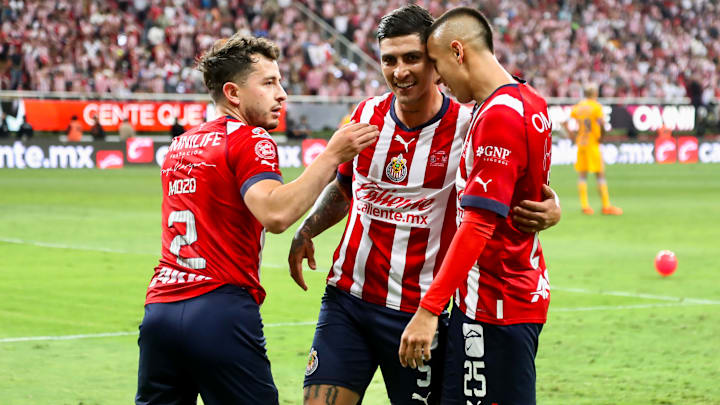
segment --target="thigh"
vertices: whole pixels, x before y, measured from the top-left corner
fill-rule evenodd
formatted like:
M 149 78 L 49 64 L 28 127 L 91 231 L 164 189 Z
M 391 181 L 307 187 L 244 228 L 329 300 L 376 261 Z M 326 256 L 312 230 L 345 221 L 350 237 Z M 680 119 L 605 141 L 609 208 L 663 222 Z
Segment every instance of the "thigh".
M 577 157 L 575 165 L 575 170 L 579 172 L 584 172 L 588 171 L 588 163 L 587 152 L 586 148 L 579 148 L 577 153 Z
M 378 366 L 378 360 L 372 352 L 359 322 L 358 313 L 362 310 L 348 294 L 329 286 L 323 298 L 317 325 L 305 372 L 304 387 L 325 385 L 345 387 L 362 396 L 370 382 Z
M 187 370 L 179 336 L 182 304 L 178 303 L 157 303 L 146 305 L 144 318 L 140 326 L 138 342 L 140 353 L 138 367 L 138 386 L 135 401 L 137 405 L 150 405 L 154 404 L 173 405 L 195 405 L 198 394 L 197 388 Z
M 604 169 L 603 163 L 602 156 L 600 152 L 599 147 L 594 147 L 589 150 L 588 156 L 588 162 L 587 166 L 589 172 L 595 173 L 602 172 Z
M 405 368 L 400 364 L 398 354 L 400 340 L 405 327 L 411 318 L 413 314 L 383 308 L 385 314 L 378 314 L 374 316 L 375 321 L 370 325 L 373 332 L 373 350 L 378 353 L 381 368 L 388 396 L 392 405 L 406 404 L 410 405 L 427 404 L 439 404 L 442 385 L 448 320 L 448 314 L 444 313 L 440 316 L 437 331 L 431 347 L 431 360 L 416 369 L 409 367 Z
M 203 402 L 207 405 L 234 404 L 278 404 L 278 396 L 271 372 L 270 363 L 267 357 L 259 307 L 245 290 L 232 286 L 227 286 L 187 302 L 183 316 L 183 334 L 185 338 L 185 348 L 193 377 L 197 383 Z
M 539 334 L 542 328 L 542 324 L 522 324 L 502 326 L 478 322 L 470 319 L 455 309 L 450 322 L 443 394 L 443 403 L 463 405 L 472 404 L 531 405 L 535 404 L 535 359 Z

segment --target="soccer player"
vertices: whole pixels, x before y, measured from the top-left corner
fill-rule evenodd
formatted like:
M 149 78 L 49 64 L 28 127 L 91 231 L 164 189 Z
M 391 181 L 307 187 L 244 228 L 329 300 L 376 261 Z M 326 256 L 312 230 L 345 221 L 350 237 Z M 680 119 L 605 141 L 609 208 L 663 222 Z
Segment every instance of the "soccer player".
M 307 210 L 334 175 L 337 165 L 349 159 L 374 141 L 378 129 L 368 124 L 352 123 L 335 132 L 324 153 L 293 182 L 283 185 L 275 140 L 265 131 L 277 126 L 286 94 L 281 85 L 277 62 L 278 48 L 270 41 L 237 34 L 226 40 L 219 40 L 198 62 L 220 118 L 201 125 L 173 139 L 162 167 L 162 256 L 147 290 L 145 310 L 138 341 L 140 352 L 136 404 L 194 404 L 199 393 L 205 404 L 278 404 L 278 398 L 266 353 L 259 308 L 266 295 L 258 280 L 265 230 L 281 233 Z
M 578 124 L 578 132 L 572 132 L 564 121 L 563 126 L 567 132 L 574 136 L 577 148 L 577 160 L 574 166 L 579 175 L 578 188 L 581 205 L 582 214 L 591 215 L 595 212 L 588 203 L 587 178 L 588 172 L 595 173 L 598 190 L 602 201 L 602 213 L 606 215 L 622 215 L 622 209 L 611 205 L 604 170 L 604 166 L 599 146 L 600 141 L 605 133 L 603 107 L 597 102 L 598 90 L 596 84 L 589 84 L 584 88 L 585 99 L 573 106 L 570 115 Z
M 417 369 L 402 368 L 396 356 L 401 334 L 436 273 L 455 230 L 455 174 L 472 110 L 441 94 L 436 83 L 439 77 L 427 57 L 421 35 L 434 22 L 429 12 L 416 5 L 408 5 L 385 15 L 377 27 L 382 70 L 391 93 L 362 101 L 354 111 L 353 120 L 378 125 L 381 134 L 376 143 L 362 152 L 356 159 L 339 166 L 337 179 L 329 185 L 295 236 L 288 259 L 292 275 L 301 287 L 307 289 L 302 274 L 302 260 L 307 257 L 310 268 L 316 268 L 312 238 L 349 215 L 344 234 L 334 256 L 306 371 L 304 394 L 305 404 L 355 405 L 361 399 L 377 368 L 381 368 L 391 404 L 437 403 L 443 362 L 438 353 L 436 361 Z M 529 231 L 544 229 L 559 221 L 560 211 L 548 189 L 548 200 L 541 203 L 528 201 L 517 210 L 527 217 L 518 218 L 518 226 Z M 442 352 L 444 329 L 440 328 L 433 352 Z
M 426 360 L 432 361 L 431 347 L 438 320 L 450 297 L 456 292 L 448 333 L 442 396 L 442 404 L 516 404 L 529 405 L 535 403 L 535 372 L 534 361 L 540 332 L 545 321 L 550 297 L 547 271 L 537 233 L 526 233 L 519 230 L 508 216 L 510 209 L 525 199 L 539 201 L 549 180 L 552 130 L 545 100 L 522 80 L 511 76 L 495 58 L 491 27 L 483 14 L 472 8 L 463 7 L 448 11 L 428 29 L 427 51 L 443 81 L 460 102 L 476 102 L 457 173 L 458 219 L 459 225 L 438 273 L 420 303 L 420 307 L 403 333 L 399 350 L 400 362 L 413 368 L 423 367 Z

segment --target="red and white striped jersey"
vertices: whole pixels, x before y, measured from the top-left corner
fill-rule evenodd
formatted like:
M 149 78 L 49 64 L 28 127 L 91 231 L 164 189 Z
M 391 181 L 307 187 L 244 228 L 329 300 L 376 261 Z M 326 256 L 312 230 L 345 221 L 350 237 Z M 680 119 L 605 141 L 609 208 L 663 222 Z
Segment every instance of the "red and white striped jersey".
M 381 133 L 374 144 L 363 151 L 354 160 L 339 166 L 338 180 L 352 183 L 353 200 L 342 240 L 335 252 L 327 282 L 368 302 L 407 312 L 415 312 L 421 298 L 427 290 L 439 268 L 455 231 L 455 176 L 465 134 L 469 125 L 472 110 L 445 96 L 440 111 L 430 121 L 416 128 L 408 128 L 398 119 L 394 109 L 394 95 L 388 94 L 368 99 L 358 105 L 353 115 L 355 121 L 376 125 Z
M 253 184 L 266 179 L 282 181 L 275 141 L 264 129 L 247 125 L 233 118 L 223 116 L 193 129 L 173 139 L 162 167 L 161 176 L 163 193 L 162 210 L 162 256 L 147 290 L 146 303 L 179 301 L 204 294 L 224 284 L 233 284 L 245 288 L 259 305 L 264 300 L 265 292 L 259 281 L 259 271 L 264 238 L 264 228 L 244 203 L 243 196 Z
M 550 288 L 547 271 L 538 235 L 517 230 L 508 214 L 510 208 L 523 200 L 542 201 L 542 184 L 549 184 L 552 142 L 551 137 L 552 128 L 545 100 L 533 89 L 523 83 L 501 86 L 474 111 L 469 133 L 465 141 L 457 175 L 458 224 L 462 218 L 464 208 L 471 207 L 489 210 L 503 217 L 498 223 L 492 236 L 464 283 L 456 291 L 456 304 L 468 317 L 493 324 L 545 323 L 550 297 Z

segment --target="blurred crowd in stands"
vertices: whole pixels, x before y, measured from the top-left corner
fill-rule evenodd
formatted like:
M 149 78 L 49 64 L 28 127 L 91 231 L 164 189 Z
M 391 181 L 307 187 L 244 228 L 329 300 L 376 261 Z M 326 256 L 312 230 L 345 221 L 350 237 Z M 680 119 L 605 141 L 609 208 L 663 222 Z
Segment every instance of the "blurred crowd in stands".
M 377 69 L 354 63 L 336 50 L 334 36 L 342 35 L 377 61 L 379 51 L 374 32 L 381 15 L 408 2 L 403 0 L 302 0 L 298 6 L 294 0 L 74 0 L 0 0 L 0 89 L 21 90 L 99 92 L 123 96 L 133 92 L 205 93 L 200 74 L 193 69 L 195 58 L 218 38 L 240 31 L 274 40 L 282 48 L 281 73 L 289 95 L 363 96 L 384 93 L 386 88 Z M 715 0 L 642 1 L 620 0 L 490 0 L 470 1 L 432 0 L 417 2 L 437 17 L 450 7 L 472 4 L 481 8 L 495 25 L 497 58 L 514 73 L 528 79 L 544 96 L 579 97 L 584 82 L 599 82 L 601 97 L 690 97 L 694 104 L 705 104 L 720 97 L 720 4 Z M 302 12 L 307 7 L 337 32 L 329 32 Z

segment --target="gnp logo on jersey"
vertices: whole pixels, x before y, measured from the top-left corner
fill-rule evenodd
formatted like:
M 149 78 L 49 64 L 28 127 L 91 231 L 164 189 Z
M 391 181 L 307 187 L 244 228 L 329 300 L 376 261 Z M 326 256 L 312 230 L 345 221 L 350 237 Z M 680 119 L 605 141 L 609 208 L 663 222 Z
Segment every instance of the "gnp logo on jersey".
M 465 345 L 465 354 L 467 357 L 482 358 L 484 355 L 484 338 L 482 325 L 478 324 L 474 324 L 464 323 L 462 326 Z
M 307 365 L 306 366 L 305 375 L 308 376 L 315 372 L 318 366 L 319 362 L 318 358 L 317 351 L 312 347 L 309 354 L 308 361 Z
M 482 146 L 482 145 L 477 147 L 476 156 L 483 159 L 483 161 L 496 163 L 504 165 L 509 165 L 509 156 L 512 152 L 510 150 L 502 147 L 494 146 L 490 145 L 486 146 Z
M 123 167 L 124 161 L 122 151 L 118 150 L 99 150 L 96 155 L 96 166 L 100 169 L 117 169 Z
M 276 156 L 274 143 L 269 140 L 264 139 L 257 142 L 255 146 L 255 152 L 257 156 L 261 159 L 274 159 Z
M 127 161 L 133 163 L 148 163 L 153 161 L 154 155 L 153 138 L 133 137 L 127 139 L 126 143 Z
M 386 168 L 386 176 L 391 180 L 395 182 L 402 182 L 406 178 L 407 174 L 407 160 L 403 158 L 402 153 L 397 156 L 392 158 L 388 164 Z

